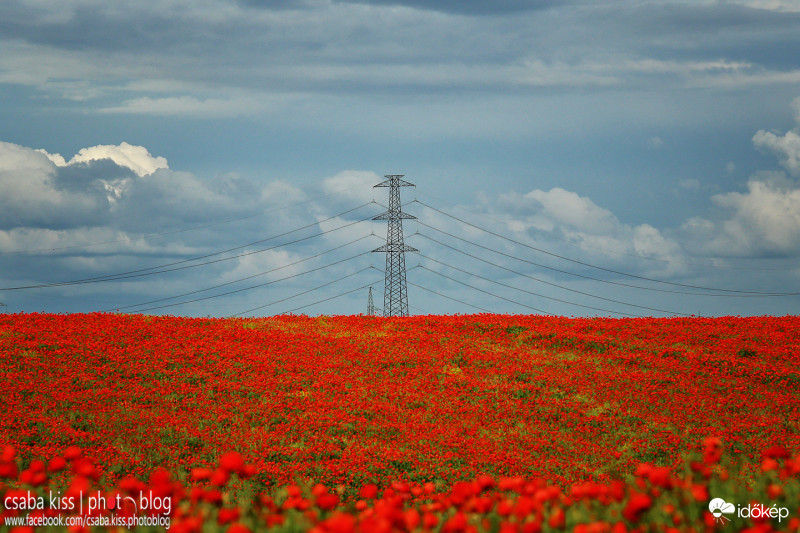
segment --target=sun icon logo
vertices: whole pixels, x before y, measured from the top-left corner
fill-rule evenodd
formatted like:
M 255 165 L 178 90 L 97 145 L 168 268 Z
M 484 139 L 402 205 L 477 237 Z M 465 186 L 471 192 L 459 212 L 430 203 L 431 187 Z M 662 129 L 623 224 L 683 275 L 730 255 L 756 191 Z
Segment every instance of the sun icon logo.
M 714 498 L 709 503 L 709 510 L 714 517 L 716 522 L 722 523 L 731 520 L 723 515 L 734 513 L 735 509 L 734 504 L 726 502 L 720 498 Z

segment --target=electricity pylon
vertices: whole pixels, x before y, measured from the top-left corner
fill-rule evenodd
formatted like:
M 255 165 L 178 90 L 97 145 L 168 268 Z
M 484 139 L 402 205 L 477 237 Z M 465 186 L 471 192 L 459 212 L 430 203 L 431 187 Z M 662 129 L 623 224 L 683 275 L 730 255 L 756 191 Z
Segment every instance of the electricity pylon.
M 408 316 L 408 301 L 406 284 L 405 251 L 419 251 L 403 243 L 402 219 L 415 219 L 417 218 L 401 211 L 400 187 L 415 185 L 401 179 L 404 175 L 385 175 L 386 180 L 374 187 L 390 187 L 389 209 L 384 213 L 373 218 L 373 220 L 387 220 L 387 235 L 386 244 L 372 251 L 375 252 L 386 252 L 383 316 Z
M 375 309 L 372 292 L 372 287 L 369 287 L 368 297 L 367 316 L 371 316 L 375 315 Z

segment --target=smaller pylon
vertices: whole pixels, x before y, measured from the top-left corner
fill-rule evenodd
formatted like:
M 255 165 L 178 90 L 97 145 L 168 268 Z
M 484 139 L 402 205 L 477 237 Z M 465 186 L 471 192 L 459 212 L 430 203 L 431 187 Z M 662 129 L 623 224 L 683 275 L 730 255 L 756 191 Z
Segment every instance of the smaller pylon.
M 367 316 L 371 316 L 375 315 L 375 309 L 372 292 L 372 287 L 370 287 L 369 286 Z

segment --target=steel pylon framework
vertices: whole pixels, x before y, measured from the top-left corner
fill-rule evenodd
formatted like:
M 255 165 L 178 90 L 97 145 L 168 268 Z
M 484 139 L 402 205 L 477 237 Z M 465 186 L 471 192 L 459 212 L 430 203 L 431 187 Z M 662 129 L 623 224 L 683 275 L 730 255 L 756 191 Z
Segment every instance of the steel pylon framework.
M 375 308 L 374 304 L 372 291 L 372 287 L 369 287 L 368 297 L 367 316 L 371 316 L 375 315 Z
M 404 175 L 385 175 L 386 180 L 374 187 L 390 187 L 389 210 L 373 218 L 373 220 L 387 220 L 387 235 L 386 244 L 372 251 L 375 252 L 386 252 L 383 316 L 408 316 L 408 300 L 406 282 L 405 252 L 419 251 L 403 243 L 402 219 L 416 219 L 416 217 L 403 212 L 401 208 L 400 187 L 413 186 L 415 185 L 401 179 Z

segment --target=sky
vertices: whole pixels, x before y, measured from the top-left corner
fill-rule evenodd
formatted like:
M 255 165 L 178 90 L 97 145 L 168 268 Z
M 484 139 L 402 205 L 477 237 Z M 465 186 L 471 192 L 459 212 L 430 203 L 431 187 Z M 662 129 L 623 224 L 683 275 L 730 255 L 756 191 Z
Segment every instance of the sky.
M 584 316 L 787 315 L 800 309 L 800 0 L 659 1 L 509 0 L 171 0 L 128 2 L 97 0 L 4 0 L 0 5 L 0 301 L 4 312 L 133 312 L 193 316 L 266 316 L 287 312 L 316 315 L 366 313 L 369 286 L 378 309 L 383 307 L 384 254 L 370 252 L 386 242 L 386 222 L 370 220 L 387 209 L 388 188 L 374 187 L 387 174 L 401 174 L 416 187 L 402 187 L 403 210 L 418 218 L 404 220 L 405 243 L 420 250 L 405 254 L 410 314 L 497 313 Z

